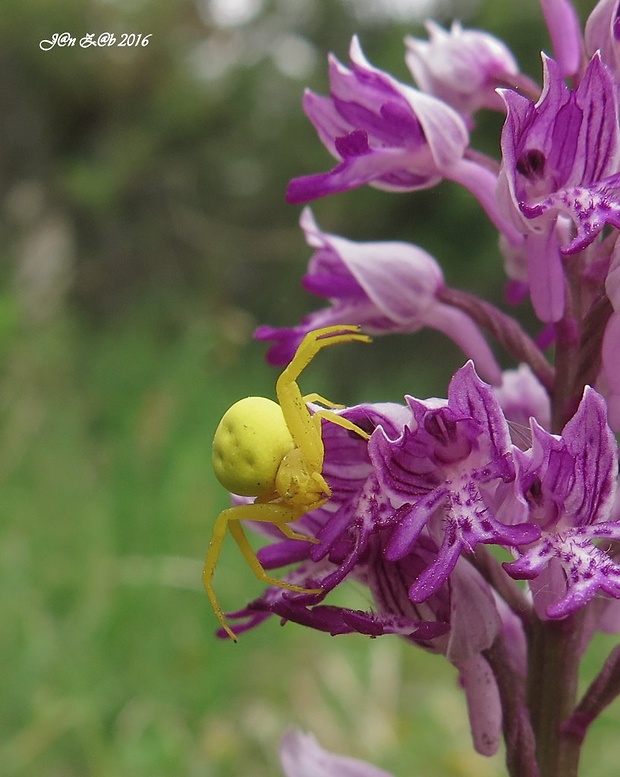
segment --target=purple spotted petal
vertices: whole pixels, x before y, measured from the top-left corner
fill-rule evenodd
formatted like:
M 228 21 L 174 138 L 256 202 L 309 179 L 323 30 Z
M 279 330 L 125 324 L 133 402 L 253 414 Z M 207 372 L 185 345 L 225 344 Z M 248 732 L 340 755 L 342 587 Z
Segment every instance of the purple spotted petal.
M 561 437 L 551 435 L 534 423 L 532 427 L 533 444 L 529 458 L 530 462 L 523 476 L 528 486 L 532 518 L 546 531 L 561 530 L 584 526 L 606 520 L 609 516 L 615 496 L 618 467 L 616 441 L 607 423 L 605 402 L 597 392 L 587 387 L 577 412 L 564 428 Z
M 562 253 L 568 255 L 582 251 L 597 237 L 607 224 L 620 229 L 620 174 L 616 174 L 590 187 L 576 186 L 552 194 L 535 204 L 522 204 L 521 211 L 529 218 L 535 219 L 551 212 L 563 213 L 572 219 L 577 231 L 569 243 L 561 248 Z
M 387 559 L 401 559 L 413 550 L 423 531 L 427 529 L 439 546 L 438 555 L 411 585 L 409 595 L 413 602 L 422 602 L 437 591 L 452 572 L 462 552 L 471 553 L 479 542 L 518 546 L 535 541 L 540 535 L 540 528 L 528 523 L 508 525 L 496 517 L 502 504 L 502 515 L 508 514 L 500 487 L 515 480 L 515 470 L 508 426 L 491 388 L 480 380 L 470 363 L 457 372 L 450 385 L 447 404 L 409 399 L 414 419 L 397 438 L 391 438 L 380 428 L 369 441 L 368 451 L 380 482 L 395 508 L 393 526 L 386 550 Z M 521 506 L 513 511 L 514 515 L 521 515 Z
M 542 541 L 527 551 L 516 561 L 505 565 L 505 569 L 516 579 L 531 579 L 539 576 L 553 560 L 559 563 L 564 573 L 564 593 L 546 608 L 546 616 L 550 618 L 562 618 L 580 609 L 594 598 L 600 591 L 620 600 L 620 567 L 604 552 L 592 542 L 601 537 L 610 540 L 620 540 L 620 525 L 614 524 L 613 526 L 597 525 L 569 530 L 563 533 L 547 534 Z
M 522 552 L 517 560 L 504 566 L 514 578 L 533 579 L 546 575 L 545 614 L 551 618 L 560 618 L 582 607 L 601 591 L 620 599 L 620 570 L 596 540 L 604 539 L 610 542 L 620 539 L 620 524 L 609 520 L 615 496 L 618 468 L 616 441 L 607 423 L 605 401 L 592 389 L 587 387 L 577 412 L 564 428 L 561 436 L 553 436 L 532 422 L 532 447 L 530 452 L 521 456 L 524 462 L 522 477 L 531 517 L 544 530 L 540 539 Z M 562 579 L 552 572 L 555 568 L 563 572 Z M 542 602 L 535 602 L 538 610 Z
M 413 602 L 423 602 L 439 588 L 452 572 L 462 552 L 472 553 L 478 543 L 517 547 L 530 544 L 540 537 L 539 527 L 525 523 L 508 526 L 495 519 L 484 503 L 473 481 L 469 482 L 464 498 L 459 493 L 451 492 L 451 502 L 441 518 L 443 539 L 436 561 L 423 572 L 410 588 L 409 595 Z

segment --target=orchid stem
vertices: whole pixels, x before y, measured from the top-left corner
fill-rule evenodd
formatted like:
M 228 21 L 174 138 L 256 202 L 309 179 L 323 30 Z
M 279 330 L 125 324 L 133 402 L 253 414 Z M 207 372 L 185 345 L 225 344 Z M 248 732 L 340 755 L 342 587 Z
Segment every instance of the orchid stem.
M 590 685 L 579 704 L 563 726 L 563 735 L 574 739 L 576 746 L 580 746 L 586 735 L 590 725 L 602 711 L 620 695 L 620 644 L 612 650 L 600 672 Z
M 575 706 L 579 662 L 580 658 L 581 616 L 577 614 L 558 621 L 544 620 L 534 620 L 530 642 L 528 702 L 537 744 L 537 755 L 541 777 L 578 777 L 580 743 L 564 732 L 563 724 L 570 716 Z
M 516 320 L 500 310 L 490 303 L 464 291 L 446 287 L 440 292 L 441 300 L 468 313 L 473 320 L 492 334 L 508 353 L 512 355 L 518 361 L 527 363 L 549 393 L 552 393 L 555 381 L 555 371 L 537 345 Z

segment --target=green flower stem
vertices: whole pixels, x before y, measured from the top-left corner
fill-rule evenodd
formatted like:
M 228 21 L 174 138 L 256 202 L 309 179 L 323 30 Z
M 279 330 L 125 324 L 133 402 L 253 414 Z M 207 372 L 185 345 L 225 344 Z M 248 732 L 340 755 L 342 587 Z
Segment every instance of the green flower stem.
M 607 296 L 603 295 L 594 303 L 583 321 L 575 377 L 576 386 L 594 385 L 601 366 L 601 357 L 602 343 L 606 327 L 613 310 L 611 303 Z
M 530 640 L 528 704 L 537 745 L 537 758 L 540 770 L 540 777 L 578 777 L 580 742 L 563 730 L 563 723 L 568 719 L 575 708 L 579 662 L 582 614 L 576 614 L 559 621 L 534 621 Z

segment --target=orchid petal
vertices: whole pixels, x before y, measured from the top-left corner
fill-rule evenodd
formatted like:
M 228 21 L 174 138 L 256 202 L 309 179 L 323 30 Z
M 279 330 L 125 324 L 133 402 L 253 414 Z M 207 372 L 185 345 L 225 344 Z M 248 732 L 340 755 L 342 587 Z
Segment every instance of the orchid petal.
M 329 753 L 320 746 L 314 736 L 290 728 L 282 737 L 280 755 L 281 764 L 286 777 L 392 777 L 389 773 L 355 758 Z

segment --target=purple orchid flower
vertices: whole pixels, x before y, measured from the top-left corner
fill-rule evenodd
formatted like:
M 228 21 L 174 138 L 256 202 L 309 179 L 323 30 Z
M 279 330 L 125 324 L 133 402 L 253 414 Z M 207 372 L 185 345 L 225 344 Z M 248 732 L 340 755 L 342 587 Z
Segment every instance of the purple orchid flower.
M 434 618 L 428 622 L 410 607 L 405 611 L 387 609 L 374 613 L 321 604 L 322 600 L 348 576 L 367 582 L 367 559 L 372 536 L 383 528 L 383 521 L 394 512 L 391 506 L 378 491 L 367 449 L 367 441 L 326 420 L 323 424 L 323 440 L 325 448 L 324 474 L 332 490 L 332 497 L 325 505 L 303 516 L 297 523 L 305 533 L 319 540 L 317 545 L 288 539 L 270 544 L 259 551 L 260 561 L 267 570 L 292 564 L 297 565 L 285 578 L 288 582 L 308 588 L 322 588 L 320 595 L 293 594 L 282 588 L 270 588 L 245 608 L 228 616 L 237 623 L 236 630 L 240 633 L 256 626 L 272 614 L 334 635 L 355 632 L 372 636 L 393 633 L 405 636 L 415 634 L 417 639 L 426 642 L 446 633 L 449 628 L 448 623 Z M 394 436 L 411 415 L 407 407 L 390 403 L 376 405 L 365 404 L 339 412 L 371 434 L 379 424 Z
M 294 563 L 298 566 L 286 576 L 287 581 L 304 586 L 324 586 L 322 596 L 295 594 L 280 588 L 270 588 L 243 610 L 228 616 L 239 621 L 237 631 L 255 627 L 271 615 L 334 635 L 356 632 L 373 637 L 389 634 L 397 634 L 430 652 L 442 654 L 458 669 L 467 700 L 474 746 L 483 755 L 493 755 L 499 746 L 502 717 L 497 687 L 491 670 L 482 654 L 505 628 L 497 604 L 488 585 L 471 565 L 462 559 L 458 561 L 450 578 L 431 596 L 422 603 L 412 603 L 408 594 L 410 586 L 437 556 L 437 545 L 428 536 L 421 537 L 413 550 L 402 559 L 391 561 L 386 558 L 385 545 L 389 532 L 375 514 L 373 527 L 367 531 L 356 522 L 356 510 L 346 511 L 342 505 L 321 518 L 315 514 L 311 518 L 314 525 L 324 519 L 323 527 L 315 535 L 321 542 L 308 553 L 308 543 L 288 540 L 266 547 L 259 556 L 266 568 Z M 318 603 L 332 589 L 350 575 L 370 588 L 377 608 L 376 612 L 367 612 Z M 357 502 L 360 514 L 374 515 L 362 487 Z M 314 548 L 323 548 L 318 560 L 310 561 Z M 341 525 L 343 516 L 351 521 L 348 527 Z M 514 628 L 508 616 L 509 627 Z
M 351 70 L 331 56 L 329 61 L 330 99 L 307 91 L 304 96 L 303 106 L 325 146 L 341 162 L 331 172 L 294 179 L 287 189 L 287 201 L 295 203 L 306 202 L 332 193 L 345 191 L 368 183 L 387 190 L 409 191 L 431 187 L 441 180 L 445 171 L 462 157 L 469 140 L 467 130 L 460 116 L 443 102 L 401 83 L 385 72 L 372 66 L 364 57 L 358 39 L 354 37 L 350 46 Z
M 358 759 L 331 753 L 321 747 L 314 736 L 294 729 L 290 729 L 284 733 L 281 741 L 280 760 L 286 777 L 392 777 L 389 773 L 362 761 Z
M 436 261 L 420 247 L 400 242 L 379 242 L 359 243 L 320 231 L 309 209 L 302 211 L 300 222 L 308 243 L 315 251 L 303 282 L 306 289 L 331 301 L 331 307 L 307 315 L 296 328 L 259 327 L 254 336 L 260 340 L 276 340 L 266 356 L 271 364 L 287 364 L 307 331 L 334 324 L 360 324 L 368 334 L 415 332 L 426 326 L 437 329 L 457 343 L 469 358 L 474 359 L 478 369 L 490 382 L 500 384 L 501 371 L 486 341 L 475 323 L 464 312 L 440 301 L 440 292 L 445 286 L 442 272 Z
M 454 22 L 449 32 L 432 21 L 427 21 L 425 25 L 429 34 L 429 41 L 407 36 L 406 41 L 407 47 L 406 62 L 420 89 L 443 100 L 461 114 L 468 126 L 472 125 L 472 115 L 481 108 L 503 110 L 504 106 L 496 92 L 496 88 L 513 84 L 519 71 L 515 58 L 505 44 L 497 38 L 483 31 L 463 29 L 459 22 Z
M 287 200 L 292 203 L 302 203 L 367 184 L 390 191 L 413 191 L 433 187 L 446 177 L 463 185 L 475 195 L 491 220 L 511 244 L 519 244 L 520 235 L 498 210 L 495 192 L 498 176 L 487 167 L 464 157 L 469 141 L 467 127 L 459 114 L 443 101 L 400 82 L 384 71 L 374 67 L 364 57 L 358 39 L 354 37 L 350 46 L 351 70 L 330 56 L 330 98 L 323 97 L 306 90 L 302 104 L 325 146 L 340 163 L 329 172 L 292 179 L 287 190 Z
M 503 566 L 514 578 L 531 580 L 536 612 L 543 618 L 562 618 L 579 609 L 601 592 L 620 599 L 620 568 L 603 549 L 594 544 L 600 538 L 609 541 L 620 539 L 620 523 L 610 519 L 618 476 L 617 443 L 607 423 L 605 400 L 595 391 L 587 386 L 577 412 L 564 428 L 561 436 L 551 435 L 532 420 L 532 449 L 524 454 L 519 454 L 522 461 L 520 479 L 525 497 L 529 505 L 531 523 L 541 527 L 542 535 L 531 547 L 521 551 L 518 559 Z
M 434 404 L 407 397 L 414 421 L 396 438 L 391 438 L 380 427 L 369 442 L 369 452 L 382 487 L 399 514 L 386 552 L 389 560 L 401 559 L 412 552 L 425 528 L 440 547 L 437 557 L 410 587 L 409 595 L 413 602 L 422 602 L 437 591 L 449 577 L 462 552 L 471 553 L 478 543 L 494 543 L 509 546 L 518 546 L 532 542 L 540 537 L 540 528 L 525 522 L 517 523 L 518 507 L 502 487 L 515 482 L 516 476 L 508 425 L 491 388 L 480 380 L 470 362 L 457 372 L 450 383 L 447 402 Z
M 332 497 L 327 504 L 299 519 L 304 531 L 319 541 L 317 545 L 290 539 L 281 540 L 261 549 L 258 556 L 266 570 L 295 564 L 286 581 L 308 588 L 321 587 L 322 594 L 298 594 L 273 586 L 245 608 L 228 616 L 237 622 L 237 631 L 241 632 L 259 624 L 270 614 L 335 635 L 354 632 L 375 636 L 391 633 L 407 637 L 425 649 L 443 653 L 459 668 L 491 644 L 499 630 L 499 616 L 487 585 L 465 561 L 450 579 L 422 604 L 413 603 L 408 596 L 409 587 L 437 557 L 437 544 L 429 537 L 422 537 L 406 558 L 391 560 L 386 559 L 384 542 L 397 515 L 393 506 L 381 492 L 369 458 L 367 442 L 332 423 L 323 422 L 323 437 L 325 448 L 324 474 L 332 489 Z M 408 406 L 388 405 L 362 405 L 339 412 L 374 434 L 379 428 L 393 438 L 412 420 Z M 321 603 L 328 593 L 350 576 L 369 586 L 378 607 L 377 612 L 365 612 Z M 469 616 L 464 617 L 466 599 Z
M 377 612 L 367 612 L 311 602 L 318 598 L 291 593 L 279 588 L 271 588 L 244 609 L 229 616 L 240 621 L 239 632 L 254 627 L 273 614 L 283 619 L 335 635 L 355 632 L 373 637 L 389 634 L 397 634 L 430 652 L 442 654 L 458 669 L 467 700 L 474 745 L 478 752 L 487 756 L 495 753 L 499 745 L 502 717 L 497 686 L 491 670 L 481 652 L 489 648 L 503 628 L 498 608 L 488 585 L 471 565 L 461 559 L 450 578 L 436 593 L 420 604 L 412 603 L 408 595 L 410 585 L 437 555 L 437 545 L 428 537 L 421 537 L 414 550 L 403 559 L 392 561 L 386 560 L 384 540 L 388 533 L 375 530 L 365 544 L 365 553 L 356 555 L 354 577 L 369 587 L 377 607 Z M 329 562 L 309 563 L 307 559 L 286 576 L 287 581 L 303 585 L 324 584 L 341 559 L 335 555 Z M 260 554 L 263 564 L 270 557 L 279 564 L 299 561 L 288 540 L 289 555 L 283 552 L 284 541 L 268 548 L 276 553 Z
M 536 105 L 516 92 L 501 90 L 508 112 L 501 139 L 503 159 L 499 198 L 505 212 L 526 236 L 527 272 L 533 303 L 538 316 L 545 321 L 558 321 L 564 310 L 564 281 L 562 255 L 576 253 L 587 247 L 607 224 L 620 228 L 620 176 L 617 172 L 620 161 L 620 136 L 617 119 L 617 105 L 612 78 L 598 56 L 593 56 L 577 90 L 573 92 L 565 86 L 558 64 L 544 56 L 544 89 Z M 567 227 L 572 222 L 575 227 L 574 236 L 570 236 Z
M 507 515 L 496 493 L 515 478 L 506 422 L 490 387 L 481 382 L 469 362 L 451 382 L 448 400 L 408 400 L 408 405 L 362 405 L 337 411 L 371 434 L 369 442 L 326 420 L 322 426 L 325 455 L 323 472 L 333 492 L 329 502 L 299 519 L 300 529 L 318 540 L 318 545 L 286 538 L 259 550 L 260 561 L 267 570 L 293 564 L 284 580 L 305 588 L 322 588 L 321 594 L 300 594 L 272 586 L 242 610 L 228 615 L 239 634 L 274 616 L 334 635 L 357 633 L 373 637 L 394 633 L 430 652 L 442 654 L 457 668 L 466 698 L 474 747 L 481 755 L 493 756 L 500 744 L 503 712 L 497 681 L 484 653 L 497 641 L 510 639 L 510 658 L 516 668 L 526 665 L 523 626 L 471 564 L 459 555 L 461 550 L 472 550 L 477 542 L 528 543 L 541 536 L 538 526 L 509 525 L 501 521 Z M 438 527 L 411 535 L 412 494 L 425 478 L 426 486 L 435 487 L 443 476 L 443 495 L 448 500 L 451 487 L 454 531 L 448 525 L 446 534 L 462 534 L 458 543 L 442 541 Z M 323 603 L 327 595 L 348 578 L 368 586 L 377 610 L 365 611 Z M 394 446 L 388 466 L 385 443 Z M 401 441 L 413 442 L 404 453 Z M 387 467 L 391 487 L 385 487 Z M 422 433 L 408 439 L 412 429 Z M 414 476 L 412 461 L 418 465 Z

